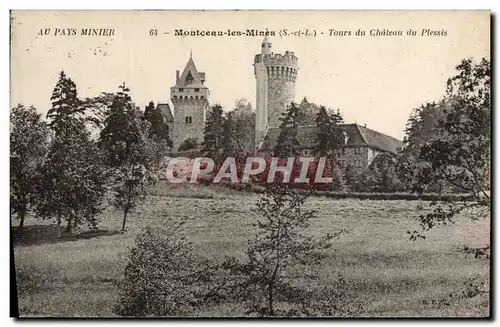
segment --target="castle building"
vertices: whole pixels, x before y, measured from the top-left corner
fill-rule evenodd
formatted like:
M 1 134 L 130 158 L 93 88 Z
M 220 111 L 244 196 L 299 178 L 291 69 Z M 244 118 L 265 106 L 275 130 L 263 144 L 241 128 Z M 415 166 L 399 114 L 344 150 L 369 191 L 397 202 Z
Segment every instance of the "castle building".
M 169 128 L 171 138 L 173 142 L 173 151 L 177 151 L 182 144 L 188 140 L 199 146 L 203 140 L 203 132 L 205 124 L 207 111 L 209 104 L 208 100 L 209 96 L 209 90 L 205 83 L 205 73 L 197 70 L 191 55 L 182 73 L 178 70 L 176 72 L 176 80 L 175 85 L 170 88 L 170 98 L 174 108 L 173 116 L 168 104 L 164 103 L 159 103 L 156 107 L 161 109 L 165 120 Z
M 295 84 L 298 68 L 298 59 L 292 51 L 286 51 L 284 55 L 275 54 L 271 51 L 272 45 L 266 36 L 261 45 L 261 53 L 256 55 L 254 61 L 254 70 L 256 81 L 256 126 L 255 130 L 256 140 L 256 153 L 269 155 L 273 153 L 280 131 L 280 118 L 287 106 L 295 99 Z M 338 161 L 341 167 L 350 166 L 356 170 L 360 171 L 367 168 L 378 154 L 385 153 L 397 155 L 402 146 L 402 142 L 392 137 L 357 124 L 344 124 L 340 126 L 344 133 L 345 144 L 338 156 Z M 317 126 L 298 126 L 298 139 L 300 144 L 299 151 L 302 156 L 312 156 L 316 141 Z
M 361 171 L 367 168 L 376 156 L 383 153 L 394 155 L 398 154 L 402 146 L 402 141 L 374 130 L 354 123 L 355 124 L 344 124 L 340 125 L 344 134 L 344 145 L 338 155 L 337 161 L 342 168 L 350 166 L 356 171 Z M 301 156 L 312 156 L 314 148 L 316 144 L 317 127 L 313 125 L 311 126 L 298 126 L 298 132 L 297 139 L 300 145 L 298 148 Z M 280 132 L 279 128 L 269 128 L 265 137 L 259 150 L 259 153 L 272 154 L 276 145 Z
M 258 149 L 261 145 L 268 128 L 274 128 L 280 125 L 280 118 L 282 113 L 285 109 L 295 98 L 295 82 L 297 77 L 298 65 L 298 59 L 293 52 L 287 51 L 283 54 L 275 54 L 271 51 L 272 45 L 266 36 L 261 45 L 261 53 L 254 56 L 254 72 L 256 80 L 256 117 L 255 144 Z
M 280 117 L 290 103 L 295 100 L 295 85 L 298 69 L 298 59 L 294 52 L 287 51 L 283 54 L 276 54 L 272 52 L 272 45 L 266 36 L 261 44 L 261 53 L 254 55 L 254 73 L 256 81 L 256 111 L 255 140 L 256 152 L 262 155 L 272 155 L 280 132 Z M 209 90 L 205 83 L 205 73 L 198 71 L 191 55 L 182 73 L 176 70 L 176 78 L 175 85 L 170 88 L 170 96 L 173 106 L 173 115 L 168 103 L 159 103 L 156 107 L 160 109 L 169 128 L 174 153 L 187 153 L 179 150 L 179 146 L 188 141 L 196 146 L 190 147 L 191 155 L 198 154 L 203 138 L 203 134 L 209 103 Z M 338 156 L 338 161 L 342 167 L 350 166 L 359 171 L 366 169 L 377 155 L 383 153 L 397 155 L 402 146 L 402 141 L 358 124 L 343 124 L 345 144 Z M 313 126 L 299 126 L 298 131 L 299 151 L 302 156 L 311 156 L 316 143 L 317 127 Z

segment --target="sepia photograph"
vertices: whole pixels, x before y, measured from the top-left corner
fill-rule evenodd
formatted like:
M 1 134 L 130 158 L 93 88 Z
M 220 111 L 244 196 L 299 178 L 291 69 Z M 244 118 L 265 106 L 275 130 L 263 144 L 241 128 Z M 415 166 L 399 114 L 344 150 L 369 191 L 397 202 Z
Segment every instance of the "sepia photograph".
M 492 142 L 491 75 L 491 12 L 487 10 L 408 11 L 262 10 L 10 10 L 10 168 L 11 304 L 18 318 L 373 318 L 491 318 L 491 158 Z

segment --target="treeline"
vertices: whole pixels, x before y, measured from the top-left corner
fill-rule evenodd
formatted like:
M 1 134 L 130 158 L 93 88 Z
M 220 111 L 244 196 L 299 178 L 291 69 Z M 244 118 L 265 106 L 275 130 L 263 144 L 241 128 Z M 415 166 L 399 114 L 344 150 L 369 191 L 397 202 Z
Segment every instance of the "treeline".
M 51 97 L 52 104 L 44 120 L 35 108 L 18 105 L 11 110 L 10 117 L 10 213 L 19 219 L 19 229 L 23 228 L 25 218 L 30 210 L 37 218 L 55 221 L 61 237 L 61 225 L 65 223 L 65 231 L 69 233 L 78 226 L 85 225 L 96 228 L 98 224 L 98 215 L 109 203 L 123 211 L 122 232 L 126 227 L 127 216 L 145 194 L 144 188 L 155 181 L 161 161 L 167 153 L 171 142 L 168 137 L 168 129 L 155 113 L 147 110 L 143 113 L 135 107 L 129 95 L 129 89 L 123 84 L 116 93 L 104 93 L 94 98 L 79 99 L 75 82 L 62 71 Z

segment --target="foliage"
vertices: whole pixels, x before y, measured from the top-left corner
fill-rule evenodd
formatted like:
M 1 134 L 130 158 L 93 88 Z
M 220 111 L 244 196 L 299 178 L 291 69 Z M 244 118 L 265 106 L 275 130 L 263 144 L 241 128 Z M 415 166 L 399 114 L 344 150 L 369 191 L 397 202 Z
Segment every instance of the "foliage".
M 441 180 L 465 193 L 470 194 L 474 201 L 469 202 L 451 203 L 443 202 L 433 203 L 435 208 L 432 212 L 420 215 L 418 219 L 423 230 L 428 230 L 436 225 L 453 223 L 457 214 L 464 211 L 475 210 L 478 218 L 489 215 L 490 203 L 490 147 L 491 143 L 490 63 L 485 59 L 476 64 L 471 59 L 465 59 L 457 66 L 458 74 L 448 80 L 446 100 L 449 106 L 445 109 L 443 118 L 439 119 L 438 127 L 439 135 L 444 136 L 429 140 L 422 146 L 419 159 L 426 163 L 425 167 L 419 171 L 413 186 L 417 192 L 422 192 L 429 183 L 436 180 Z M 412 240 L 423 236 L 418 231 L 410 233 Z
M 254 239 L 250 241 L 246 250 L 244 259 L 228 258 L 222 267 L 229 270 L 235 279 L 233 287 L 236 297 L 244 302 L 249 314 L 256 314 L 260 316 L 278 316 L 294 313 L 301 307 L 304 292 L 300 285 L 293 282 L 292 268 L 318 262 L 322 257 L 322 251 L 331 247 L 330 241 L 334 238 L 339 236 L 342 231 L 334 234 L 316 238 L 305 233 L 314 212 L 302 208 L 307 196 L 302 196 L 291 190 L 284 184 L 274 184 L 267 188 L 263 196 L 258 199 L 256 211 L 264 217 L 254 224 L 258 229 Z
M 383 153 L 376 156 L 366 171 L 363 172 L 358 180 L 358 185 L 357 189 L 367 192 L 393 192 L 402 191 L 402 186 L 398 178 L 397 169 L 397 162 L 395 157 L 390 154 Z
M 85 128 L 84 121 L 76 119 L 67 119 L 64 125 L 64 129 L 58 129 L 59 132 L 51 143 L 46 161 L 41 170 L 42 180 L 38 186 L 39 199 L 40 203 L 37 207 L 38 214 L 43 218 L 56 219 L 59 226 L 64 218 L 67 223 L 66 232 L 72 232 L 72 227 L 76 227 L 84 222 L 95 229 L 98 223 L 97 216 L 102 210 L 102 203 L 106 191 L 105 180 L 105 170 L 95 142 L 90 139 L 90 134 Z
M 103 92 L 97 96 L 88 98 L 81 100 L 80 104 L 86 115 L 83 117 L 87 123 L 86 125 L 88 129 L 97 134 L 98 136 L 104 125 L 104 121 L 106 117 L 106 113 L 108 109 L 111 105 L 116 94 L 107 92 Z
M 300 145 L 298 138 L 298 129 L 299 123 L 298 118 L 300 114 L 300 110 L 296 103 L 292 102 L 286 109 L 282 114 L 280 128 L 280 133 L 277 140 L 277 143 L 274 149 L 274 155 L 281 158 L 295 156 L 299 155 L 298 148 Z
M 222 141 L 222 157 L 225 158 L 230 157 L 234 157 L 239 153 L 236 141 L 235 125 L 232 117 L 232 113 L 228 113 L 226 119 L 224 120 L 222 130 L 223 130 Z
M 163 213 L 161 218 L 165 228 L 156 228 L 146 227 L 135 237 L 135 246 L 128 251 L 127 262 L 123 277 L 118 283 L 119 302 L 114 306 L 114 312 L 122 316 L 178 316 L 186 314 L 193 309 L 207 303 L 206 290 L 210 276 L 210 272 L 202 259 L 194 255 L 192 246 L 182 235 L 181 229 L 186 221 L 185 219 L 179 220 L 172 219 Z
M 56 134 L 56 135 L 66 128 L 66 124 L 71 124 L 73 119 L 80 117 L 80 114 L 84 111 L 84 107 L 81 106 L 81 102 L 78 98 L 76 85 L 71 78 L 66 77 L 65 71 L 61 71 L 59 75 L 59 79 L 54 89 L 51 97 L 52 105 L 48 111 L 46 117 L 49 121 L 48 125 Z
M 205 124 L 205 128 L 203 131 L 204 136 L 203 141 L 201 144 L 201 150 L 204 155 L 208 157 L 214 158 L 215 161 L 222 156 L 224 139 L 224 113 L 220 105 L 216 104 L 211 109 L 209 112 L 208 118 Z
M 343 121 L 343 120 L 339 112 L 335 114 L 331 115 L 328 113 L 326 107 L 321 106 L 316 117 L 317 134 L 316 135 L 316 145 L 314 149 L 314 155 L 321 157 L 327 156 L 335 159 L 337 154 L 341 149 L 344 144 L 344 135 L 340 125 Z
M 489 292 L 488 288 L 485 282 L 480 280 L 480 275 L 473 276 L 475 277 L 470 277 L 463 283 L 463 287 L 461 292 L 452 292 L 448 293 L 446 297 L 444 297 L 437 299 L 429 299 L 422 300 L 423 304 L 431 307 L 440 308 L 450 306 L 457 302 L 472 299 L 477 297 L 482 296 L 486 297 Z
M 125 231 L 127 215 L 136 207 L 138 201 L 144 198 L 146 186 L 154 182 L 167 147 L 165 140 L 159 142 L 149 139 L 151 132 L 149 121 L 142 119 L 140 111 L 133 107 L 128 93 L 129 89 L 123 84 L 115 97 L 107 113 L 104 123 L 104 127 L 101 132 L 99 142 L 106 158 L 106 165 L 110 168 L 109 172 L 114 193 L 113 205 L 123 211 L 122 231 Z
M 406 135 L 403 141 L 403 145 L 402 152 L 398 159 L 397 166 L 398 177 L 404 185 L 405 189 L 411 189 L 417 181 L 422 171 L 430 165 L 420 158 L 422 148 L 426 143 L 435 139 L 445 138 L 446 137 L 439 128 L 439 122 L 445 117 L 445 109 L 449 104 L 447 100 L 443 100 L 438 103 L 427 103 L 418 108 L 414 109 L 406 125 L 405 131 Z M 435 180 L 425 184 L 425 192 L 431 192 L 443 191 L 443 180 Z
M 48 145 L 48 129 L 45 123 L 41 119 L 41 115 L 37 113 L 34 107 L 26 107 L 18 105 L 10 111 L 10 212 L 16 214 L 20 222 L 19 229 L 23 229 L 25 217 L 30 207 L 36 205 L 37 195 L 37 186 L 40 181 L 40 168 L 44 162 Z
M 232 119 L 234 123 L 234 141 L 236 145 L 238 152 L 242 154 L 254 153 L 255 132 L 255 113 L 252 109 L 251 103 L 247 100 L 242 98 L 235 102 L 235 109 L 230 112 Z
M 102 209 L 101 205 L 106 191 L 103 165 L 95 142 L 91 140 L 90 133 L 87 129 L 85 119 L 81 118 L 81 114 L 84 114 L 84 109 L 80 108 L 81 103 L 76 96 L 76 85 L 62 72 L 54 90 L 52 98 L 52 107 L 47 114 L 50 128 L 54 131 L 54 138 L 50 145 L 45 163 L 40 169 L 42 178 L 37 191 L 40 195 L 37 210 L 41 218 L 56 219 L 59 226 L 64 218 L 67 222 L 66 231 L 71 232 L 72 228 L 84 222 L 95 228 L 98 222 L 96 216 Z
M 148 121 L 151 125 L 149 137 L 153 140 L 159 140 L 164 141 L 171 149 L 172 145 L 172 142 L 169 137 L 169 128 L 164 119 L 163 113 L 162 113 L 160 108 L 155 108 L 154 104 L 151 100 L 148 105 L 145 109 L 144 115 L 144 119 Z
M 189 150 L 194 149 L 198 146 L 198 142 L 197 138 L 187 138 L 187 139 L 183 141 L 180 145 L 178 149 L 178 151 L 185 151 Z

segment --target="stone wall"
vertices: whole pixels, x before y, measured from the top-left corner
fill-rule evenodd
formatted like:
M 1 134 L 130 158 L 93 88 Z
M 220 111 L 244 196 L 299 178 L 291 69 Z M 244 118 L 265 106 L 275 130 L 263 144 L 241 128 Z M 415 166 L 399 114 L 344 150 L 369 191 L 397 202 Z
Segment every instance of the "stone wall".
M 180 145 L 188 138 L 197 138 L 199 146 L 203 140 L 203 132 L 205 125 L 206 117 L 206 113 L 208 106 L 208 102 L 205 98 L 204 100 L 193 100 L 173 101 L 174 105 L 174 110 L 173 143 L 173 149 L 177 150 Z M 187 121 L 186 120 L 189 116 L 191 119 Z
M 279 127 L 281 122 L 279 119 L 286 108 L 295 98 L 295 82 L 291 80 L 283 79 L 274 77 L 270 77 L 268 85 L 268 124 L 270 128 L 275 127 Z

